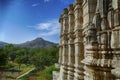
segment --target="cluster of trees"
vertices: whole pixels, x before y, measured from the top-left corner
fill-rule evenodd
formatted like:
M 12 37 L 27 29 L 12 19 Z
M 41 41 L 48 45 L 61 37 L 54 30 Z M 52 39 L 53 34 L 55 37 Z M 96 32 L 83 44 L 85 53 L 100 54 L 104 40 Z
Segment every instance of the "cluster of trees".
M 30 65 L 34 65 L 36 69 L 42 69 L 46 66 L 52 65 L 53 64 L 57 62 L 58 58 L 58 47 L 55 46 L 50 48 L 30 48 L 32 49 L 28 48 L 30 49 L 26 48 L 22 48 L 16 47 L 11 44 L 7 45 L 4 45 L 6 46 L 0 48 L 0 67 L 1 69 L 6 67 L 6 65 L 8 65 L 10 63 L 17 63 L 19 67 L 20 70 L 21 64 Z

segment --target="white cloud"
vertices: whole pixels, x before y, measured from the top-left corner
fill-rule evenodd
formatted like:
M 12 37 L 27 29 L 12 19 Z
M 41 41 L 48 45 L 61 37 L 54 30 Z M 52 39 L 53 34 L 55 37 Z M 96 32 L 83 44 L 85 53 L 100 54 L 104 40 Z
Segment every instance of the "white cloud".
M 45 33 L 40 33 L 41 36 L 51 36 L 57 34 L 59 34 L 59 29 L 55 29 L 53 30 L 52 30 L 46 33 L 44 32 Z
M 34 26 L 27 26 L 30 28 L 34 28 L 34 29 L 39 31 L 40 33 L 39 32 L 40 36 L 52 36 L 56 34 L 59 34 L 59 28 L 60 30 L 58 20 L 54 20 L 56 19 L 52 20 L 46 22 L 40 23 Z
M 40 23 L 36 25 L 38 26 L 34 27 L 39 30 L 47 30 L 51 27 L 53 23 L 49 22 L 45 22 L 47 23 Z
M 44 2 L 49 2 L 51 0 L 44 0 Z
M 33 7 L 35 7 L 39 5 L 40 4 L 34 3 L 36 4 L 32 4 Z

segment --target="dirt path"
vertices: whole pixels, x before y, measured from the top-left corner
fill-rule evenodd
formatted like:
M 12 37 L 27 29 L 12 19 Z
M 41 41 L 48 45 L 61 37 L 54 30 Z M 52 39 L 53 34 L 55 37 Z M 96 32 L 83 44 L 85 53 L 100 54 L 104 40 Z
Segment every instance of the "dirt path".
M 28 74 L 36 68 L 34 68 L 25 73 L 17 77 L 18 80 L 19 78 L 24 76 Z

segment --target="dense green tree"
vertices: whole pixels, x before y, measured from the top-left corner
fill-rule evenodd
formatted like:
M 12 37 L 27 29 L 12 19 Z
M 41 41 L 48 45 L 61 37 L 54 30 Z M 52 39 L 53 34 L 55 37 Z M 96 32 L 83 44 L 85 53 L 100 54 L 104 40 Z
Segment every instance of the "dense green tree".
M 8 58 L 7 54 L 2 50 L 4 49 L 0 49 L 0 65 L 1 69 L 0 67 L 1 70 L 7 63 Z
M 20 71 L 21 64 L 25 63 L 24 62 L 24 58 L 25 60 L 24 56 L 17 56 L 15 60 L 16 63 L 18 63 L 19 69 Z
M 42 69 L 49 64 L 49 60 L 46 55 L 42 54 L 35 54 L 35 55 L 31 57 L 30 62 L 31 60 L 31 64 L 32 64 L 37 68 L 35 69 L 40 69 L 41 70 Z
M 27 48 L 23 48 L 15 47 L 14 45 L 8 44 L 9 45 L 5 45 L 2 49 L 1 47 L 0 54 L 0 59 L 1 63 L 0 61 L 0 66 L 3 65 L 5 65 L 8 61 L 8 63 L 12 62 L 14 63 L 18 63 L 19 69 L 20 69 L 21 64 L 25 64 L 26 65 L 28 64 L 33 65 L 38 69 L 42 69 L 46 66 L 52 65 L 57 62 L 58 58 L 58 47 L 44 48 L 33 48 L 29 49 Z
M 10 44 L 6 44 L 3 48 L 4 52 L 6 52 L 8 54 L 11 52 L 15 51 L 17 49 L 14 45 Z
M 9 55 L 10 60 L 11 60 L 13 63 L 16 57 L 16 53 L 14 52 L 10 52 Z

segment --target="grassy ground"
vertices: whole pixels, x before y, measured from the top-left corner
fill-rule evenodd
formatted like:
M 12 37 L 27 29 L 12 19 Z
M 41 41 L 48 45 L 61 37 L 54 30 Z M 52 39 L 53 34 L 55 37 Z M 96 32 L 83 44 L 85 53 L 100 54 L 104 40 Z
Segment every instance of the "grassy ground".
M 37 71 L 32 72 L 29 74 L 21 78 L 20 80 L 52 80 L 52 71 L 58 71 L 58 69 L 56 69 L 54 65 L 47 67 L 42 71 L 41 71 L 37 72 L 39 71 L 35 72 Z
M 21 67 L 20 72 L 16 72 L 20 70 L 18 70 L 18 67 L 16 63 L 14 68 L 11 68 L 17 71 L 15 72 L 8 71 L 4 71 L 0 72 L 0 76 L 1 74 L 0 79 L 1 80 L 16 80 L 17 77 L 23 74 L 33 68 L 33 66 L 28 65 L 30 66 L 25 65 L 21 65 Z
M 53 72 L 56 68 L 55 69 L 54 65 L 53 65 L 49 67 L 45 67 L 47 68 L 43 71 L 38 73 L 37 75 L 38 75 L 36 79 L 37 80 L 52 80 L 52 70 Z

